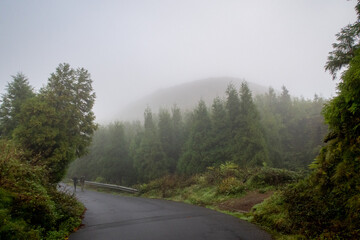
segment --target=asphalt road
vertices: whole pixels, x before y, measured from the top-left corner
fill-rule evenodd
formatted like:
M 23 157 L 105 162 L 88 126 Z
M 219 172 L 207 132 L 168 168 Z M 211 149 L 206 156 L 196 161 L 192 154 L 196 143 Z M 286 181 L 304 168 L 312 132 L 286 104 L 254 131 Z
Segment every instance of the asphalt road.
M 221 240 L 244 239 L 244 240 L 271 239 L 270 235 L 251 224 L 231 216 L 208 209 L 187 204 L 163 200 L 149 199 L 116 195 L 87 190 L 82 193 L 79 189 L 76 194 L 78 199 L 85 204 L 87 209 L 83 222 L 83 226 L 76 232 L 71 234 L 69 240 L 113 240 L 111 239 L 124 240 L 132 239 L 141 240 L 178 240 L 190 239 Z

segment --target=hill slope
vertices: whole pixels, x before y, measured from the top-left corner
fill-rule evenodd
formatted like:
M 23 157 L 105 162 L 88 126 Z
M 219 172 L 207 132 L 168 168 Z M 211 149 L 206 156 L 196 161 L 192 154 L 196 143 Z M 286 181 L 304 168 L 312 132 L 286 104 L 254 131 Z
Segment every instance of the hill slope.
M 196 106 L 200 99 L 204 100 L 208 106 L 211 106 L 213 99 L 218 96 L 222 98 L 225 97 L 225 92 L 229 83 L 233 83 L 238 90 L 240 88 L 240 84 L 246 80 L 237 78 L 209 78 L 207 79 L 199 80 L 164 89 L 161 89 L 131 104 L 122 111 L 117 117 L 121 120 L 142 120 L 144 111 L 147 106 L 151 108 L 153 112 L 157 112 L 161 108 L 171 109 L 171 108 L 175 103 L 181 110 L 189 110 Z M 249 88 L 253 92 L 253 96 L 264 93 L 268 91 L 268 87 L 263 86 L 248 82 Z

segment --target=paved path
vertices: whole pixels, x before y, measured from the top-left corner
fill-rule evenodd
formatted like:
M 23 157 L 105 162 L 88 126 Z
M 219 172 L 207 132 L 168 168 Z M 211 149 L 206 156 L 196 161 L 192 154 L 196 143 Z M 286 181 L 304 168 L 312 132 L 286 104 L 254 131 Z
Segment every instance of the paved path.
M 187 204 L 162 200 L 149 199 L 133 197 L 128 197 L 87 190 L 83 192 L 78 190 L 76 194 L 78 199 L 84 203 L 87 209 L 83 222 L 84 226 L 76 232 L 70 235 L 69 240 L 111 240 L 113 239 L 126 240 L 132 239 L 137 240 L 185 240 L 189 239 L 219 240 L 242 239 L 247 240 L 265 239 L 263 240 L 271 239 L 270 235 L 251 224 L 231 216 L 208 209 Z

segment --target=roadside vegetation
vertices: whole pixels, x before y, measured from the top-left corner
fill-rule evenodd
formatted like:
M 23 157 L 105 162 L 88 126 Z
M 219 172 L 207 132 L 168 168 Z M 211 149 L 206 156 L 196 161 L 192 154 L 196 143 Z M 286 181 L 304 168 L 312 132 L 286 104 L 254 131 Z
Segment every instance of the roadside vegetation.
M 336 74 L 341 71 L 337 96 L 328 101 L 315 96 L 313 100 L 291 98 L 285 86 L 280 94 L 270 88 L 268 93 L 254 98 L 246 83 L 242 84 L 239 90 L 233 85 L 229 84 L 225 99 L 216 98 L 210 108 L 202 100 L 193 111 L 184 114 L 175 105 L 171 112 L 163 108 L 156 116 L 148 107 L 144 113 L 144 122 L 123 123 L 119 122 L 101 127 L 96 134 L 89 154 L 75 161 L 70 168 L 69 175 L 78 173 L 92 179 L 100 177 L 105 181 L 125 185 L 139 184 L 142 196 L 164 198 L 220 209 L 227 207 L 227 211 L 236 212 L 239 201 L 253 192 L 262 193 L 271 193 L 265 201 L 252 207 L 250 212 L 241 216 L 271 231 L 277 239 L 360 239 L 360 233 L 360 89 L 360 51 L 359 47 L 360 31 L 360 0 L 355 7 L 358 15 L 356 22 L 343 28 L 337 36 L 337 43 L 333 44 L 334 51 L 330 53 L 325 67 L 336 79 Z M 305 176 L 290 170 L 303 170 Z
M 43 87 L 38 93 L 34 92 L 25 75 L 20 73 L 14 76 L 12 82 L 8 83 L 6 93 L 2 95 L 0 110 L 0 239 L 26 240 L 31 239 L 64 239 L 76 228 L 81 224 L 81 217 L 84 211 L 84 206 L 76 200 L 72 192 L 67 192 L 58 184 L 64 176 L 70 162 L 84 154 L 87 147 L 90 143 L 92 134 L 96 128 L 92 111 L 95 96 L 92 91 L 90 75 L 86 70 L 82 69 L 73 70 L 68 64 L 60 64 L 55 73 L 51 74 L 47 86 Z
M 239 199 L 250 193 L 257 192 L 259 198 L 257 203 L 255 198 L 253 205 L 263 201 L 263 197 L 271 195 L 275 191 L 284 188 L 287 184 L 296 182 L 303 177 L 301 174 L 288 170 L 271 168 L 256 168 L 244 169 L 233 163 L 225 163 L 218 167 L 209 167 L 206 172 L 189 177 L 174 175 L 168 175 L 145 184 L 138 185 L 139 193 L 141 196 L 155 198 L 162 198 L 191 203 L 197 205 L 216 208 L 225 210 L 226 207 L 236 212 L 246 213 L 249 210 L 240 208 L 245 206 L 232 207 L 225 204 L 230 204 L 229 199 Z

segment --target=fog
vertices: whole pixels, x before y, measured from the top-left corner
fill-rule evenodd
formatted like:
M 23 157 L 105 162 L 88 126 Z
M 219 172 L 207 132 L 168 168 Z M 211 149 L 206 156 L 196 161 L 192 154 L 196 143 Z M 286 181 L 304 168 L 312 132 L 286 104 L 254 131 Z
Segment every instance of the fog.
M 37 89 L 46 84 L 47 79 L 59 64 L 65 62 L 76 68 L 84 67 L 91 73 L 97 98 L 94 111 L 99 122 L 109 121 L 123 108 L 132 102 L 161 88 L 165 88 L 200 79 L 212 77 L 227 77 L 244 78 L 248 81 L 278 89 L 284 84 L 292 95 L 310 98 L 316 93 L 327 98 L 335 95 L 336 83 L 324 69 L 328 54 L 332 49 L 331 45 L 335 40 L 335 35 L 341 28 L 355 20 L 355 1 L 335 0 L 301 0 L 296 1 L 282 0 L 179 0 L 125 0 L 121 1 L 69 0 L 49 1 L 45 0 L 29 1 L 1 0 L 0 5 L 0 87 L 2 94 L 6 85 L 17 72 L 22 72 L 28 77 L 31 84 Z

